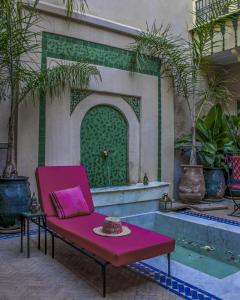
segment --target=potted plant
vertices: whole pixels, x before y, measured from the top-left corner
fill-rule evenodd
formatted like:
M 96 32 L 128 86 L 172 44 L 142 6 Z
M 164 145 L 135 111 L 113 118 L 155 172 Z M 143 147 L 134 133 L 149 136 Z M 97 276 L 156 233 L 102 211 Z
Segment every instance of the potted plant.
M 203 173 L 203 166 L 197 163 L 197 150 L 196 125 L 206 103 L 205 99 L 202 95 L 205 88 L 206 94 L 209 87 L 204 88 L 206 76 L 211 72 L 211 63 L 207 58 L 211 52 L 211 48 L 215 45 L 212 38 L 214 34 L 217 30 L 216 25 L 219 20 L 218 16 L 231 5 L 236 4 L 238 0 L 227 0 L 220 3 L 217 1 L 212 3 L 208 21 L 206 22 L 205 17 L 198 16 L 198 23 L 193 25 L 192 35 L 190 40 L 185 40 L 181 37 L 172 35 L 169 25 L 166 29 L 163 25 L 158 28 L 154 25 L 150 28 L 148 27 L 146 32 L 142 32 L 135 40 L 131 47 L 133 54 L 131 61 L 132 72 L 141 69 L 141 65 L 147 56 L 151 56 L 159 58 L 162 68 L 162 75 L 172 77 L 174 85 L 174 90 L 177 96 L 182 97 L 186 102 L 189 111 L 189 115 L 191 122 L 191 146 L 189 164 L 183 166 L 183 174 L 180 181 L 179 190 L 180 199 L 184 202 L 198 202 L 202 200 L 205 194 L 205 183 Z M 221 17 L 221 23 L 234 17 L 230 15 Z
M 226 152 L 235 152 L 236 148 L 233 141 L 230 139 L 227 128 L 227 120 L 225 115 L 222 110 L 221 106 L 218 104 L 211 108 L 206 117 L 198 120 L 197 127 L 197 139 L 200 143 L 199 154 L 200 159 L 204 166 L 204 174 L 206 189 L 206 193 L 205 198 L 209 200 L 217 200 L 222 199 L 225 193 L 226 188 L 226 184 L 225 179 L 224 170 L 226 170 L 225 158 L 224 156 Z
M 213 200 L 215 201 L 223 198 L 226 188 L 225 176 L 224 171 L 226 170 L 225 157 L 225 152 L 236 152 L 237 148 L 228 131 L 228 119 L 226 114 L 224 114 L 220 104 L 215 104 L 209 111 L 205 117 L 199 118 L 196 127 L 197 152 L 200 161 L 204 167 L 204 175 L 206 190 L 205 198 L 209 200 Z M 191 135 L 186 135 L 179 138 L 176 146 L 180 149 L 186 147 L 191 139 Z
M 38 24 L 40 17 L 37 12 L 37 7 L 38 1 L 33 1 L 31 7 L 26 7 L 26 1 L 2 0 L 0 11 L 1 15 L 0 30 L 0 101 L 10 101 L 10 113 L 8 125 L 8 140 L 7 159 L 3 174 L 0 180 L 0 227 L 4 230 L 13 229 L 19 226 L 18 217 L 19 213 L 28 209 L 30 204 L 30 191 L 27 177 L 18 175 L 16 162 L 17 132 L 17 125 L 18 107 L 27 99 L 35 99 L 47 92 L 51 95 L 59 94 L 63 88 L 67 86 L 75 88 L 86 89 L 88 85 L 90 78 L 93 77 L 97 80 L 101 77 L 97 68 L 85 62 L 79 62 L 72 64 L 56 63 L 53 68 L 40 69 L 35 55 L 41 51 L 41 33 L 34 31 Z M 72 6 L 69 4 L 73 1 L 68 0 L 67 12 L 71 13 Z M 83 5 L 86 1 L 80 1 Z

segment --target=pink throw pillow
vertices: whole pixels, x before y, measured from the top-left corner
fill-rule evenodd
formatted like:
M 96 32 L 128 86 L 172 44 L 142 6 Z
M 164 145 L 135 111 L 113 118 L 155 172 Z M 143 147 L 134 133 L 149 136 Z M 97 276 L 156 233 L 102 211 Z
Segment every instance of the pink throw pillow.
M 78 185 L 77 187 L 75 187 L 50 193 L 51 199 L 52 197 L 53 204 L 56 210 L 57 214 L 60 219 L 64 219 L 83 215 L 89 215 L 91 212 L 85 199 L 81 189 Z

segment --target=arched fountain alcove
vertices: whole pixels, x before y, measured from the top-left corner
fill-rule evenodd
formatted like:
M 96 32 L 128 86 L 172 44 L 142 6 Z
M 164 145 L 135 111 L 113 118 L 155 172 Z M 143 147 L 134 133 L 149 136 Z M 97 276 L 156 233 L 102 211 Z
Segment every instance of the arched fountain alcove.
M 105 105 L 97 105 L 88 110 L 83 119 L 80 132 L 81 148 L 81 163 L 85 165 L 88 171 L 89 180 L 92 187 L 101 187 L 125 185 L 129 183 L 128 166 L 128 123 L 125 117 L 121 111 L 113 106 L 109 105 Z
M 92 111 L 93 116 L 96 112 L 94 107 L 110 107 L 107 111 L 111 111 L 112 118 L 117 117 L 118 120 L 123 119 L 122 121 L 128 126 L 127 139 L 127 180 L 123 185 L 136 183 L 139 181 L 140 169 L 140 124 L 135 113 L 134 112 L 127 102 L 123 100 L 120 96 L 114 95 L 93 93 L 87 97 L 79 103 L 74 111 L 71 116 L 71 150 L 72 164 L 78 164 L 82 161 L 84 164 L 84 160 L 82 153 L 81 129 L 86 115 Z M 88 172 L 91 172 L 89 167 Z M 109 183 L 105 186 L 109 186 Z M 126 141 L 123 142 L 126 144 Z M 120 185 L 120 182 L 117 184 Z

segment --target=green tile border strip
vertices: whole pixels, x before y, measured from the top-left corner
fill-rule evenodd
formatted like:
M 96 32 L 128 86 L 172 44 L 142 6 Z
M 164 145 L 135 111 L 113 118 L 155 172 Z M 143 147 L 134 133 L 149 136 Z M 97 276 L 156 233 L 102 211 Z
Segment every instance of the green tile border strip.
M 132 53 L 131 51 L 103 44 L 97 43 L 53 33 L 43 31 L 42 34 L 42 53 L 41 68 L 44 69 L 47 65 L 47 58 L 66 59 L 64 60 L 78 61 L 83 60 L 96 65 L 119 69 L 121 70 L 130 71 L 129 63 Z M 161 93 L 160 62 L 157 58 L 149 57 L 150 58 L 145 58 L 142 64 L 140 73 L 148 75 L 157 76 L 158 78 L 158 179 L 161 180 Z M 39 135 L 38 158 L 38 165 L 45 165 L 45 146 L 46 100 L 46 95 L 42 94 L 40 98 L 39 121 Z
M 39 114 L 39 135 L 38 154 L 38 166 L 45 165 L 45 140 L 46 120 L 46 95 L 42 93 L 41 93 L 40 97 Z M 42 49 L 41 68 L 42 70 L 46 69 L 47 65 L 47 50 L 46 52 L 47 46 L 47 42 L 48 42 L 47 38 L 43 33 L 42 36 Z
M 162 154 L 161 148 L 162 142 L 161 144 L 162 132 L 162 128 L 161 119 L 162 121 L 161 114 L 161 78 L 159 74 L 158 79 L 158 180 L 162 181 L 161 180 L 162 176 L 161 171 L 161 152 Z
M 83 60 L 93 64 L 123 70 L 130 71 L 129 64 L 132 55 L 131 51 L 107 45 L 88 41 L 71 37 L 45 32 L 43 32 L 43 38 L 47 39 L 46 49 L 45 50 L 47 53 L 47 57 L 77 61 Z M 150 58 L 145 57 L 141 64 L 140 73 L 149 75 L 158 76 L 160 69 L 160 63 L 158 59 L 149 57 Z

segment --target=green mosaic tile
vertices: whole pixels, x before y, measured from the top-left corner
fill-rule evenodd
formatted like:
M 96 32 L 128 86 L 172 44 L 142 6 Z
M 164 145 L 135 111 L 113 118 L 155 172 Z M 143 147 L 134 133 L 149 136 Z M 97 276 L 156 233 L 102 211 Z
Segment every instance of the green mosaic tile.
M 86 91 L 76 90 L 72 90 L 71 93 L 70 110 L 70 115 L 72 114 L 79 103 L 87 97 L 93 93 L 90 91 L 84 90 Z
M 139 97 L 129 96 L 122 96 L 123 99 L 130 105 L 137 117 L 140 122 L 141 112 L 141 101 Z
M 129 64 L 132 52 L 127 50 L 105 45 L 87 41 L 79 39 L 72 38 L 65 36 L 59 35 L 57 40 L 55 37 L 55 34 L 46 32 L 42 33 L 47 37 L 47 47 L 46 51 L 48 57 L 61 58 L 75 61 L 84 60 L 94 64 L 130 71 Z M 142 63 L 141 69 L 141 73 L 152 75 L 159 76 L 160 68 L 160 63 L 158 59 L 149 57 L 144 59 Z
M 72 114 L 79 103 L 93 93 L 93 91 L 88 90 L 82 91 L 77 89 L 73 89 L 72 91 L 71 89 L 71 94 L 70 111 L 70 115 Z M 140 97 L 133 96 L 119 95 L 121 98 L 129 104 L 136 115 L 139 121 L 140 121 L 141 113 L 141 102 Z
M 128 125 L 126 119 L 118 110 L 111 106 L 105 105 L 97 105 L 88 111 L 83 120 L 81 128 L 81 162 L 86 166 L 91 187 L 98 187 L 124 185 L 128 184 Z M 106 156 L 103 155 L 103 151 L 106 151 Z
M 41 93 L 40 97 L 39 114 L 39 135 L 38 154 L 38 165 L 40 166 L 45 165 L 45 129 L 46 107 L 46 95 L 42 93 Z M 46 69 L 47 65 L 47 58 L 46 51 L 43 50 L 46 49 L 47 45 L 47 37 L 43 35 L 42 36 L 42 46 L 43 52 L 42 50 L 41 66 L 42 70 Z

